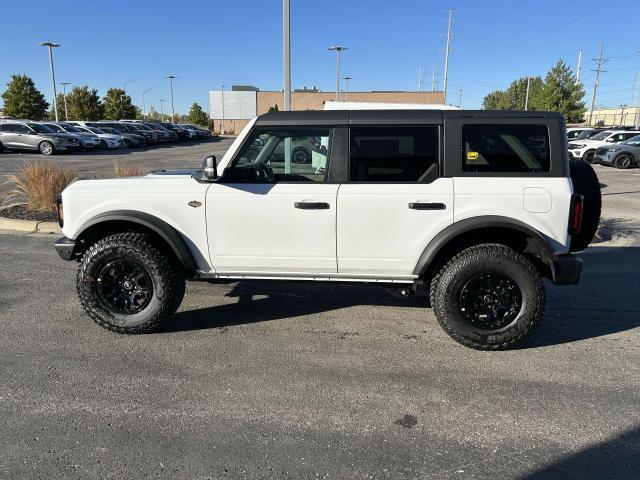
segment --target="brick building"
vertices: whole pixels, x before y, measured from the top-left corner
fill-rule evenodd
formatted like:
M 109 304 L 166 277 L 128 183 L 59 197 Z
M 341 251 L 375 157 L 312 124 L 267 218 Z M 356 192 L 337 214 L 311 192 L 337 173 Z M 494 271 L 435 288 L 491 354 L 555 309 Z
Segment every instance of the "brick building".
M 224 131 L 228 133 L 239 133 L 249 120 L 257 115 L 268 112 L 269 108 L 277 106 L 279 110 L 284 110 L 283 97 L 283 92 L 271 91 L 263 91 L 251 86 L 233 86 L 231 91 L 209 91 L 210 107 L 209 117 L 214 121 L 214 131 L 221 131 L 222 125 Z M 443 104 L 443 92 L 393 91 L 373 91 L 371 92 L 342 92 L 340 97 L 341 101 L 362 102 L 429 104 Z M 323 110 L 325 101 L 335 99 L 335 92 L 324 92 L 314 88 L 293 90 L 291 98 L 291 110 Z

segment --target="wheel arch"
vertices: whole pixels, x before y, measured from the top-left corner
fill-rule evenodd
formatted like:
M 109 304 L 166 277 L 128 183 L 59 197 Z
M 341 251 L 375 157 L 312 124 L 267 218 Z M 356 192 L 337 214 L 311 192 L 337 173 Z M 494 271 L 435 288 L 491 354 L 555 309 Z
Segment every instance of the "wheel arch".
M 520 221 L 506 217 L 496 216 L 483 216 L 462 220 L 451 225 L 435 236 L 423 251 L 412 273 L 429 281 L 448 260 L 461 251 L 471 246 L 486 243 L 500 243 L 526 254 L 532 259 L 542 275 L 549 278 L 553 277 L 552 266 L 553 249 L 547 240 L 539 231 Z
M 75 256 L 81 255 L 95 242 L 111 234 L 128 231 L 135 231 L 143 233 L 148 233 L 157 239 L 168 251 L 173 252 L 180 263 L 188 272 L 195 272 L 197 268 L 194 258 L 185 241 L 173 227 L 162 220 L 147 213 L 135 211 L 121 210 L 100 214 L 87 221 L 80 229 L 75 238 L 76 246 Z

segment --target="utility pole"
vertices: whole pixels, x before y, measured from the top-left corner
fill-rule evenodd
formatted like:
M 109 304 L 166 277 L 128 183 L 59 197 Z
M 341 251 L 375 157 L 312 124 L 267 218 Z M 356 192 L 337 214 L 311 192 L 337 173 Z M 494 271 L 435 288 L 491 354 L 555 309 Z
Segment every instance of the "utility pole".
M 60 44 L 49 42 L 41 42 L 40 45 L 48 47 L 49 58 L 51 78 L 53 90 L 53 101 L 55 117 L 55 121 L 58 122 L 59 120 L 58 114 L 57 95 L 55 77 L 53 59 L 52 49 L 60 46 Z
M 353 77 L 347 76 L 341 78 L 344 80 L 345 80 L 345 91 L 344 100 L 346 101 L 348 96 L 349 90 L 349 81 L 353 79 Z
M 624 124 L 624 112 L 627 106 L 626 104 L 622 105 L 621 103 L 620 108 L 621 108 L 620 121 L 620 125 L 623 126 Z
M 634 125 L 636 130 L 638 130 L 639 124 L 639 118 L 640 118 L 638 110 L 639 106 L 638 100 L 638 96 L 640 92 L 640 71 L 639 71 L 637 76 L 636 85 L 635 100 L 635 104 Z
M 433 68 L 432 79 L 432 87 L 431 91 L 434 92 L 435 92 L 436 88 L 436 69 L 435 64 Z
M 224 89 L 227 85 L 221 85 L 221 93 L 222 113 L 222 118 L 221 129 L 220 134 L 224 134 L 225 113 L 224 93 Z
M 284 110 L 288 112 L 291 108 L 291 82 L 290 59 L 290 0 L 283 0 L 283 51 L 284 73 Z
M 530 87 L 530 81 L 531 77 L 528 76 L 527 79 L 527 83 L 525 101 L 525 105 L 524 110 L 526 111 L 528 110 L 528 106 Z
M 169 79 L 170 85 L 170 96 L 171 100 L 172 118 L 171 122 L 175 124 L 175 111 L 174 106 L 173 85 L 173 80 L 178 77 L 172 75 L 167 75 L 165 78 Z
M 593 90 L 590 111 L 588 119 L 588 125 L 591 125 L 595 103 L 597 88 L 599 84 L 600 72 L 607 72 L 601 69 L 602 65 L 608 61 L 608 59 L 603 59 L 603 44 L 601 44 L 599 56 L 597 59 L 592 59 L 596 65 L 596 69 L 591 70 L 596 72 L 596 76 Z
M 333 46 L 328 48 L 328 50 L 336 51 L 336 101 L 339 101 L 339 95 L 340 87 L 339 89 L 340 71 L 340 53 L 349 48 L 342 46 Z
M 446 104 L 447 89 L 448 73 L 448 66 L 450 46 L 451 30 L 452 10 L 449 10 L 448 21 L 447 37 L 445 57 L 444 75 L 443 82 L 443 103 Z
M 166 100 L 164 99 L 160 99 L 159 102 L 160 102 L 161 116 L 162 121 L 164 121 L 164 110 L 163 105 Z
M 61 82 L 61 84 L 63 87 L 63 98 L 65 114 L 65 121 L 68 121 L 68 114 L 66 98 L 66 86 L 71 84 L 69 83 L 71 82 Z
M 576 72 L 576 81 L 579 81 L 580 79 L 580 75 L 582 67 L 582 54 L 583 52 L 581 48 L 579 51 L 578 62 Z
M 459 100 L 458 107 L 461 108 L 462 102 L 462 98 L 463 90 L 461 87 L 459 90 Z
M 419 75 L 418 90 L 419 92 L 423 92 L 424 90 L 424 66 L 421 64 L 419 68 Z

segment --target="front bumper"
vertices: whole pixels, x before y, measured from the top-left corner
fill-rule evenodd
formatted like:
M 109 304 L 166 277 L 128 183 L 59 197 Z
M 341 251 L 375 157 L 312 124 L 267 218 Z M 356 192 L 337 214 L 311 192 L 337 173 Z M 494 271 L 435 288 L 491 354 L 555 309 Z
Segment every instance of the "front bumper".
M 584 150 L 580 150 L 576 149 L 572 150 L 570 149 L 568 152 L 571 158 L 576 159 L 582 159 L 583 153 L 584 155 Z
M 69 239 L 66 237 L 62 237 L 57 240 L 53 243 L 57 252 L 63 260 L 69 261 L 73 259 L 76 243 L 74 240 Z
M 583 261 L 573 254 L 561 254 L 553 256 L 551 265 L 552 281 L 557 285 L 575 285 L 579 283 L 582 271 Z

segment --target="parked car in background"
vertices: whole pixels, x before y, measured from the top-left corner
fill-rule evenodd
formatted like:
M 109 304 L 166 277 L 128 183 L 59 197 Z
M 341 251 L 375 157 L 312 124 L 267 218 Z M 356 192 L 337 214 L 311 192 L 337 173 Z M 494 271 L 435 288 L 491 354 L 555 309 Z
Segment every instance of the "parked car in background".
M 605 130 L 587 139 L 577 139 L 568 143 L 569 153 L 572 158 L 577 159 L 581 159 L 589 163 L 593 163 L 595 153 L 596 149 L 614 143 L 619 143 L 629 139 L 634 136 L 640 134 L 640 132 L 629 131 L 625 130 Z
M 138 126 L 142 128 L 150 130 L 156 133 L 159 142 L 174 142 L 178 140 L 177 134 L 166 129 L 160 125 L 152 122 L 143 121 L 135 120 L 121 120 L 124 122 L 130 123 Z
M 189 140 L 191 137 L 190 133 L 184 127 L 168 122 L 158 122 L 158 124 L 168 130 L 174 132 L 178 136 L 178 140 L 183 141 Z
M 95 134 L 99 137 L 102 147 L 106 149 L 122 148 L 126 146 L 125 140 L 123 136 L 107 133 L 95 127 L 85 126 L 78 126 L 79 129 L 86 132 Z
M 210 130 L 201 127 L 196 125 L 190 124 L 179 124 L 182 126 L 192 131 L 196 134 L 198 138 L 206 138 L 211 137 L 211 133 Z
M 122 128 L 106 126 L 101 126 L 100 130 L 106 133 L 116 135 L 122 136 L 124 138 L 125 148 L 140 147 L 146 145 L 146 142 L 144 136 L 130 133 Z
M 145 139 L 148 144 L 159 144 L 159 137 L 157 133 L 153 130 L 138 123 L 122 121 L 118 123 L 128 130 L 130 133 L 144 135 Z
M 625 169 L 634 166 L 640 166 L 640 135 L 637 135 L 627 140 L 617 144 L 600 147 L 596 149 L 594 156 L 594 163 L 598 163 L 607 166 L 615 166 L 616 168 Z
M 35 150 L 45 155 L 51 155 L 59 151 L 73 151 L 80 148 L 80 143 L 79 138 L 75 135 L 64 133 L 58 133 L 45 125 L 35 122 L 23 122 L 3 121 L 0 125 L 0 150 L 4 149 L 13 150 Z
M 77 126 L 64 123 L 46 122 L 44 125 L 59 133 L 68 133 L 76 135 L 79 139 L 80 147 L 84 149 L 93 149 L 98 148 L 101 146 L 99 137 L 92 133 L 82 132 Z
M 570 127 L 572 128 L 567 128 L 567 138 L 568 140 L 572 140 L 578 138 L 581 133 L 584 132 L 594 130 L 593 128 L 583 127 Z

